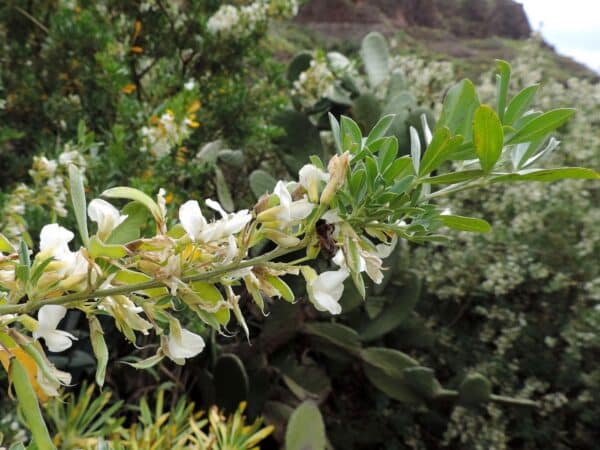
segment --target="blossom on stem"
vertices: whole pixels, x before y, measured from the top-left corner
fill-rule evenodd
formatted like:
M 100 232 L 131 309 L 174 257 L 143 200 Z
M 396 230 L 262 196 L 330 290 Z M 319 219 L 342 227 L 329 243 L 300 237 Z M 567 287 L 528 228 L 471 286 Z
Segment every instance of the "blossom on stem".
M 49 350 L 53 352 L 61 352 L 71 347 L 72 341 L 78 338 L 67 332 L 57 329 L 59 322 L 63 319 L 66 314 L 66 308 L 60 305 L 43 305 L 38 312 L 38 325 L 33 334 L 34 339 L 38 339 L 43 338 Z
M 189 331 L 185 329 L 181 329 L 176 331 L 172 331 L 166 339 L 166 347 L 165 351 L 172 360 L 178 364 L 183 364 L 185 359 L 194 357 L 203 351 L 205 344 L 204 340 L 201 336 Z
M 334 315 L 340 314 L 342 310 L 339 301 L 343 293 L 344 287 L 343 283 L 350 274 L 349 270 L 343 267 L 335 271 L 327 271 L 322 273 L 317 276 L 313 269 L 304 267 L 303 272 L 306 279 L 309 299 L 318 311 L 327 311 Z
M 350 166 L 350 156 L 349 152 L 345 152 L 341 155 L 334 155 L 330 160 L 328 164 L 328 170 L 330 177 L 326 186 L 321 195 L 320 202 L 326 205 L 330 204 L 335 196 L 336 192 L 343 184 Z
M 88 272 L 89 264 L 87 260 L 80 251 L 76 252 L 72 252 L 69 248 L 69 242 L 73 239 L 74 235 L 72 232 L 56 224 L 50 224 L 43 227 L 40 234 L 40 253 L 35 257 L 42 262 L 50 256 L 55 260 L 49 264 L 48 268 L 54 270 L 62 280 L 61 285 L 65 288 L 71 287 L 80 282 L 84 279 Z
M 304 198 L 299 200 L 293 201 L 292 197 L 286 185 L 283 181 L 279 181 L 276 185 L 273 192 L 279 199 L 279 204 L 260 213 L 257 219 L 262 222 L 270 222 L 274 221 L 278 223 L 280 227 L 286 227 L 307 217 L 314 209 L 315 205 Z
M 314 203 L 318 202 L 319 196 L 319 189 L 321 181 L 325 182 L 329 181 L 329 174 L 323 171 L 312 164 L 307 164 L 302 167 L 299 172 L 299 184 L 307 191 L 309 200 Z
M 214 222 L 208 223 L 202 214 L 198 202 L 194 200 L 189 200 L 180 207 L 179 213 L 179 217 L 181 224 L 192 241 L 211 242 L 226 238 L 233 234 L 240 232 L 252 218 L 248 210 L 242 210 L 235 213 L 227 213 L 218 202 L 207 199 L 206 204 L 212 209 L 216 210 L 223 218 Z
M 107 238 L 113 230 L 125 220 L 129 216 L 125 215 L 121 215 L 118 209 L 108 202 L 102 199 L 93 199 L 88 206 L 88 215 L 90 219 L 98 224 L 98 236 L 103 240 Z

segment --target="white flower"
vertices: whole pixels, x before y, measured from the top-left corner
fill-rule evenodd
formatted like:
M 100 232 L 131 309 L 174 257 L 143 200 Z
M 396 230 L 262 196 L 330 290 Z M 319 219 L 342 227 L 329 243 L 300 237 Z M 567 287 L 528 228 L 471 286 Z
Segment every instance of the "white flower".
M 274 189 L 274 193 L 279 199 L 280 205 L 274 208 L 276 215 L 276 219 L 286 226 L 292 223 L 306 218 L 312 211 L 315 205 L 304 199 L 293 201 L 290 193 L 286 185 L 283 181 L 279 181 Z
M 218 202 L 208 199 L 207 198 L 206 205 L 215 210 L 222 216 L 222 219 L 214 222 L 208 223 L 202 214 L 198 202 L 194 200 L 188 201 L 181 206 L 179 212 L 179 218 L 182 225 L 189 237 L 194 241 L 211 242 L 226 238 L 233 234 L 240 232 L 252 218 L 248 210 L 243 210 L 230 214 L 225 211 Z
M 321 181 L 326 182 L 329 180 L 329 174 L 323 171 L 311 164 L 307 164 L 300 169 L 299 174 L 299 182 L 308 193 L 309 200 L 316 203 L 319 198 L 319 185 Z
M 59 260 L 67 254 L 71 252 L 67 244 L 73 239 L 74 235 L 72 232 L 63 227 L 62 227 L 57 224 L 48 224 L 43 227 L 40 233 L 40 251 L 47 253 Z
M 328 311 L 332 314 L 336 315 L 341 313 L 341 308 L 339 301 L 343 293 L 344 287 L 343 283 L 349 275 L 349 271 L 344 267 L 336 271 L 327 271 L 322 273 L 308 283 L 309 298 L 317 310 L 322 311 Z
M 90 219 L 98 224 L 98 234 L 101 239 L 106 239 L 114 229 L 124 221 L 129 216 L 125 215 L 121 215 L 118 209 L 108 202 L 101 199 L 93 199 L 88 206 L 88 215 Z
M 184 85 L 184 89 L 188 91 L 190 91 L 194 89 L 195 85 L 195 80 L 193 79 L 189 79 Z
M 66 308 L 59 305 L 45 305 L 40 308 L 38 312 L 38 327 L 33 333 L 34 339 L 43 338 L 49 350 L 53 352 L 61 352 L 71 347 L 72 341 L 78 339 L 70 333 L 56 329 L 59 323 L 66 314 Z
M 167 337 L 167 348 L 169 357 L 178 363 L 187 358 L 191 358 L 202 352 L 205 346 L 205 343 L 202 337 L 185 329 L 181 329 L 179 334 L 178 332 L 172 333 Z
M 38 253 L 37 258 L 44 259 L 52 256 L 55 260 L 48 266 L 57 272 L 59 276 L 67 278 L 63 282 L 63 287 L 69 287 L 81 281 L 87 275 L 89 264 L 87 260 L 80 251 L 76 252 L 71 252 L 68 245 L 75 235 L 72 232 L 56 224 L 48 224 L 43 227 L 40 234 L 40 253 Z
M 197 201 L 193 200 L 189 200 L 182 205 L 179 210 L 179 219 L 184 229 L 190 238 L 195 241 L 204 227 L 206 227 L 207 223 L 203 216 Z

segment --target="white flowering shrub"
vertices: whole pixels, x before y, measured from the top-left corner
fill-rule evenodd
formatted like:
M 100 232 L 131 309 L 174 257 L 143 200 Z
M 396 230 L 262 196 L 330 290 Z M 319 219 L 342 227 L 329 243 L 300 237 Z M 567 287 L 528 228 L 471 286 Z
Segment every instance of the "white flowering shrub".
M 415 262 L 426 283 L 428 296 L 422 310 L 431 312 L 430 326 L 440 331 L 441 340 L 453 357 L 461 353 L 461 363 L 485 374 L 508 393 L 541 401 L 543 422 L 538 433 L 533 432 L 535 417 L 515 411 L 501 410 L 483 417 L 470 411 L 455 411 L 446 435 L 449 449 L 459 444 L 464 448 L 512 448 L 522 438 L 532 445 L 566 449 L 557 444 L 558 434 L 577 448 L 592 448 L 593 428 L 600 412 L 593 406 L 598 389 L 598 369 L 591 361 L 599 348 L 598 327 L 599 272 L 596 258 L 600 251 L 600 235 L 597 224 L 600 217 L 598 184 L 570 180 L 551 185 L 509 185 L 483 188 L 485 195 L 460 192 L 444 205 L 453 210 L 481 212 L 490 219 L 495 233 L 473 236 L 461 232 L 450 247 L 420 247 L 414 251 Z M 600 83 L 575 78 L 561 81 L 554 78 L 550 61 L 535 38 L 528 42 L 513 65 L 511 88 L 517 92 L 537 82 L 539 94 L 529 108 L 546 108 L 549 104 L 561 106 L 577 104 L 578 112 L 556 135 L 563 150 L 555 153 L 552 140 L 539 141 L 537 145 L 548 150 L 536 163 L 542 166 L 581 165 L 597 167 L 600 162 L 600 136 L 597 131 L 600 114 Z M 485 74 L 481 83 L 482 99 L 491 100 L 495 91 L 492 74 Z M 451 364 L 448 353 L 443 352 L 431 359 Z M 478 352 L 473 350 L 472 340 L 485 344 Z M 579 427 L 571 428 L 569 422 L 578 421 Z
M 245 5 L 239 6 L 228 4 L 222 5 L 208 20 L 207 25 L 208 31 L 222 39 L 238 40 L 250 37 L 258 30 L 264 28 L 270 19 L 284 19 L 292 17 L 297 14 L 299 5 L 297 0 L 254 0 Z
M 207 333 L 226 334 L 233 319 L 250 339 L 250 327 L 239 300 L 245 292 L 258 310 L 265 313 L 265 298 L 278 297 L 293 303 L 296 295 L 283 276 L 300 279 L 315 310 L 337 315 L 342 312 L 341 300 L 347 279 L 363 299 L 367 293 L 363 273 L 376 285 L 384 282 L 384 259 L 391 255 L 399 240 L 422 243 L 442 241 L 441 227 L 484 234 L 491 229 L 484 219 L 454 215 L 436 200 L 454 193 L 497 183 L 600 178 L 594 170 L 574 167 L 535 169 L 531 165 L 549 151 L 536 145 L 572 117 L 574 110 L 563 108 L 535 114 L 522 107 L 521 97 L 508 98 L 509 65 L 500 61 L 497 109 L 481 103 L 471 82 L 465 79 L 449 91 L 434 132 L 423 121 L 424 148 L 416 131 L 411 129 L 411 155 L 399 156 L 398 139 L 385 135 L 394 121 L 394 115 L 385 115 L 365 137 L 356 122 L 343 115 L 340 121 L 329 115 L 337 152 L 326 165 L 316 156 L 299 170 L 297 182 L 278 181 L 252 208 L 228 212 L 216 201 L 206 198 L 204 212 L 197 200 L 189 199 L 180 205 L 176 221 L 168 215 L 165 189 L 160 189 L 155 199 L 131 187 L 112 187 L 87 204 L 82 172 L 73 164 L 68 165 L 70 194 L 81 247 L 71 248 L 76 233 L 54 222 L 41 228 L 38 252 L 32 252 L 24 240 L 17 244 L 0 235 L 0 286 L 3 292 L 0 307 L 0 359 L 14 385 L 24 418 L 39 449 L 54 449 L 37 403 L 58 394 L 61 385 L 70 384 L 71 374 L 57 369 L 45 352 L 61 352 L 71 347 L 76 336 L 60 328 L 68 309 L 79 311 L 88 321 L 90 343 L 97 360 L 96 383 L 103 386 L 110 352 L 99 317 L 108 316 L 127 340 L 135 345 L 141 335 L 153 340 L 154 355 L 131 364 L 138 369 L 151 368 L 166 358 L 180 365 L 204 351 Z M 448 398 L 472 406 L 492 401 L 532 406 L 532 402 L 491 394 L 490 381 L 477 374 L 467 378 L 457 390 L 444 389 L 429 370 L 397 350 L 373 347 L 358 352 L 368 366 L 367 375 L 378 388 L 398 399 L 418 403 Z M 321 254 L 335 266 L 319 273 L 310 262 Z M 443 174 L 436 173 L 448 160 L 462 166 L 458 170 Z M 154 225 L 143 235 L 140 215 L 149 214 Z M 191 315 L 203 323 L 203 329 L 190 330 L 186 325 Z M 121 210 L 108 200 L 129 202 Z M 400 393 L 389 387 L 400 383 Z M 204 217 L 210 209 L 214 219 Z

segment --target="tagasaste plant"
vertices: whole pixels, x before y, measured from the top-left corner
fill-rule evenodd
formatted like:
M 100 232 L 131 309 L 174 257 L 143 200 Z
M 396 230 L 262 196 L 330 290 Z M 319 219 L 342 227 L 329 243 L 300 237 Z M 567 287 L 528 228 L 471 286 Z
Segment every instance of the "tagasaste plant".
M 180 206 L 177 222 L 167 216 L 164 189 L 154 198 L 127 186 L 108 189 L 102 195 L 105 199 L 130 201 L 120 210 L 103 198 L 86 201 L 81 173 L 74 165 L 69 167 L 71 196 L 82 247 L 75 251 L 68 246 L 75 234 L 53 222 L 41 230 L 39 251 L 33 254 L 24 242 L 17 246 L 2 237 L 0 241 L 0 285 L 3 289 L 0 307 L 0 359 L 8 373 L 37 449 L 54 449 L 37 403 L 57 394 L 61 385 L 70 383 L 70 375 L 55 368 L 47 358 L 40 340 L 51 353 L 70 348 L 74 336 L 57 328 L 68 309 L 77 309 L 88 317 L 91 343 L 97 359 L 96 382 L 103 385 L 109 352 L 98 316 L 111 316 L 124 336 L 135 345 L 137 334 L 155 334 L 161 342 L 155 355 L 133 365 L 146 369 L 167 357 L 180 365 L 204 350 L 204 337 L 181 326 L 186 314 L 196 314 L 209 328 L 226 335 L 232 314 L 248 336 L 249 332 L 239 298 L 246 291 L 261 310 L 265 311 L 264 297 L 278 297 L 293 303 L 296 297 L 283 276 L 303 277 L 310 302 L 319 310 L 338 315 L 345 281 L 350 278 L 360 294 L 365 297 L 364 272 L 375 284 L 383 281 L 384 261 L 400 239 L 418 243 L 448 239 L 437 231 L 444 226 L 461 231 L 486 232 L 491 228 L 484 219 L 454 215 L 434 204 L 437 198 L 492 183 L 527 181 L 553 181 L 566 178 L 600 178 L 594 170 L 580 168 L 534 169 L 535 163 L 557 148 L 556 141 L 547 137 L 575 112 L 571 109 L 558 109 L 543 113 L 529 109 L 535 90 L 526 89 L 508 101 L 509 64 L 499 60 L 497 105 L 493 108 L 480 102 L 472 83 L 466 79 L 449 90 L 435 130 L 424 129 L 426 148 L 422 149 L 416 130 L 412 129 L 410 155 L 399 157 L 398 140 L 385 134 L 395 117 L 385 115 L 365 137 L 357 123 L 346 117 L 329 116 L 337 151 L 326 166 L 317 156 L 300 169 L 297 182 L 278 181 L 272 193 L 265 193 L 251 210 L 226 212 L 217 201 L 207 199 L 204 204 L 219 216 L 207 221 L 197 200 L 188 200 Z M 465 381 L 469 386 L 459 392 L 443 389 L 428 369 L 407 364 L 415 390 L 422 398 L 459 398 L 468 403 L 486 399 L 519 404 L 519 400 L 489 394 L 489 382 L 474 377 Z M 309 263 L 320 255 L 332 261 L 338 269 L 317 273 Z M 153 236 L 141 236 L 140 229 L 148 211 L 155 224 Z M 441 175 L 435 173 L 447 161 L 459 162 L 459 170 Z M 89 233 L 87 216 L 95 225 L 96 233 Z

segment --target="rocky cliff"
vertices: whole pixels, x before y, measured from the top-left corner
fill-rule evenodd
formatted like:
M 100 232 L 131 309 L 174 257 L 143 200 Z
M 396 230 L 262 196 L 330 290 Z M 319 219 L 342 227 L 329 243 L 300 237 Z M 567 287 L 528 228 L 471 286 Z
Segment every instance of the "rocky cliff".
M 519 39 L 528 37 L 532 31 L 522 5 L 512 0 L 308 0 L 301 9 L 296 21 L 330 35 L 342 35 L 353 34 L 364 29 L 378 29 L 391 32 L 399 28 L 412 27 L 422 27 L 442 29 L 458 37 L 468 37 L 481 38 L 497 36 Z

